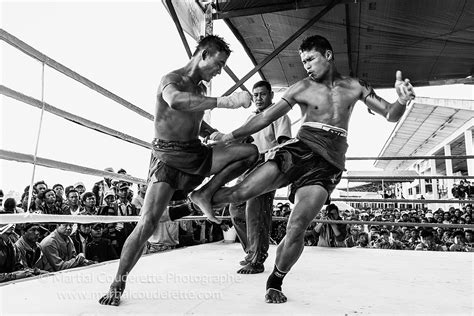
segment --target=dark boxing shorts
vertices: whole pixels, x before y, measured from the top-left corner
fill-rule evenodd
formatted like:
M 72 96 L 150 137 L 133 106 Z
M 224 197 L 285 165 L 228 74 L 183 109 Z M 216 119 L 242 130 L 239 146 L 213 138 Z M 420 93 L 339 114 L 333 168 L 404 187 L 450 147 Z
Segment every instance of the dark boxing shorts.
M 267 154 L 267 159 L 276 162 L 280 171 L 286 175 L 290 184 L 290 193 L 288 198 L 293 204 L 296 191 L 301 187 L 313 185 L 321 185 L 328 193 L 328 200 L 332 192 L 340 181 L 342 175 L 342 171 L 329 162 L 320 155 L 312 151 L 309 146 L 297 139 L 292 139 L 273 149 Z
M 148 179 L 148 183 L 167 182 L 174 190 L 181 191 L 185 194 L 190 192 L 200 185 L 205 178 L 210 175 L 212 160 L 212 148 L 203 145 L 200 140 L 196 140 L 184 142 L 178 141 L 167 141 L 158 139 L 154 139 L 152 143 L 153 147 L 149 170 Z

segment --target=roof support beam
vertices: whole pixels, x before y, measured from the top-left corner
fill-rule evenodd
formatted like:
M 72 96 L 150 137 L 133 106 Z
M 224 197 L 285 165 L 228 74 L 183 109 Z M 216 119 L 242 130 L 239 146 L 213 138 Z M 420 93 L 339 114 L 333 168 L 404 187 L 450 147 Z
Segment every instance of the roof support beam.
M 241 85 L 245 82 L 258 71 L 262 68 L 283 50 L 320 19 L 335 6 L 340 3 L 341 0 L 332 0 L 330 4 L 327 6 L 311 19 L 290 37 L 277 48 L 261 62 L 255 67 L 233 86 L 222 95 L 227 96 L 237 89 Z
M 228 11 L 218 11 L 212 15 L 214 20 L 221 19 L 227 19 L 236 17 L 249 16 L 259 14 L 271 13 L 283 11 L 296 10 L 307 8 L 328 6 L 331 2 L 331 0 L 324 0 L 320 1 L 310 0 L 301 0 L 297 1 L 292 1 L 288 3 L 282 4 L 261 6 L 259 7 L 253 7 L 244 9 L 240 9 Z M 356 0 L 341 0 L 340 3 L 354 3 Z
M 166 4 L 169 10 L 171 16 L 175 24 L 181 39 L 184 47 L 188 56 L 188 58 L 192 58 L 192 53 L 188 42 L 185 36 L 185 34 L 173 5 L 171 0 L 166 0 Z M 225 66 L 224 69 L 225 71 L 230 77 L 234 82 L 238 82 L 240 80 L 238 78 L 231 69 L 227 66 Z M 249 90 L 244 86 L 242 88 L 245 92 Z
M 347 50 L 348 66 L 350 73 L 351 78 L 352 77 L 357 75 L 353 73 L 352 61 L 352 54 L 351 37 L 351 33 L 350 31 L 351 27 L 349 11 L 349 4 L 345 4 L 345 12 L 346 32 L 346 38 Z

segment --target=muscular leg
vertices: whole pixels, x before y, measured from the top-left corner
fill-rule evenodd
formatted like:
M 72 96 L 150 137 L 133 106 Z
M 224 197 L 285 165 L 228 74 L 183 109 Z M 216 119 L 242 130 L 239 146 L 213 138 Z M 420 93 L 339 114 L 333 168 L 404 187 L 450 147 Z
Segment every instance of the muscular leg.
M 327 191 L 322 187 L 318 185 L 301 187 L 296 193 L 296 203 L 288 222 L 286 235 L 277 247 L 277 254 L 275 262 L 275 266 L 280 272 L 287 273 L 298 260 L 304 248 L 304 234 L 306 229 L 322 207 L 327 198 Z M 281 303 L 286 302 L 287 298 L 281 291 L 281 284 L 283 277 L 278 279 L 272 272 L 267 282 L 267 292 L 265 296 L 266 302 L 271 303 Z
M 99 300 L 99 303 L 105 305 L 119 305 L 121 296 L 125 287 L 127 276 L 134 266 L 142 254 L 146 242 L 155 230 L 158 224 L 160 218 L 167 206 L 175 190 L 166 183 L 160 182 L 149 185 L 145 196 L 144 203 L 141 212 L 141 217 L 137 225 L 125 242 L 122 252 L 117 273 L 108 293 Z
M 222 187 L 216 191 L 212 198 L 212 204 L 235 203 L 241 203 L 257 196 L 277 189 L 288 184 L 288 181 L 283 173 L 281 173 L 276 163 L 272 161 L 268 161 L 254 170 L 241 182 L 231 187 Z
M 212 163 L 210 174 L 215 174 L 213 178 L 198 190 L 193 192 L 190 196 L 191 201 L 196 204 L 211 221 L 218 223 L 221 223 L 215 216 L 212 210 L 211 199 L 215 191 L 221 187 L 226 183 L 236 178 L 255 163 L 258 158 L 258 151 L 256 146 L 248 144 L 232 144 L 230 145 L 214 147 Z

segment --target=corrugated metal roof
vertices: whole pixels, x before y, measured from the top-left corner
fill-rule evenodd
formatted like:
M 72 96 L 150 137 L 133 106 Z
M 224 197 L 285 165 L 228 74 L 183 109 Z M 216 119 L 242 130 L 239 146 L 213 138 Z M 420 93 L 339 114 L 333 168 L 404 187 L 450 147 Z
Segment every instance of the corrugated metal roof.
M 427 155 L 442 142 L 452 135 L 462 126 L 474 117 L 474 100 L 457 100 L 447 99 L 417 98 L 413 104 L 408 108 L 402 119 L 398 122 L 389 138 L 385 144 L 379 155 L 380 157 L 389 156 L 406 156 Z M 387 170 L 403 170 L 409 167 L 415 161 L 411 160 L 394 160 L 390 161 L 384 160 L 375 161 L 375 166 Z M 452 148 L 452 155 L 463 155 L 462 148 Z
M 332 44 L 339 72 L 365 79 L 375 87 L 393 87 L 393 77 L 396 70 L 400 69 L 416 85 L 427 85 L 430 81 L 443 80 L 454 78 L 465 78 L 474 73 L 474 1 L 454 0 L 369 0 L 348 1 L 342 0 L 269 63 L 261 69 L 261 74 L 275 87 L 286 87 L 305 77 L 306 73 L 301 65 L 298 48 L 303 38 L 315 34 L 325 36 Z M 270 1 L 216 0 L 217 16 L 225 19 L 253 59 L 259 63 L 327 5 L 332 2 L 328 0 Z

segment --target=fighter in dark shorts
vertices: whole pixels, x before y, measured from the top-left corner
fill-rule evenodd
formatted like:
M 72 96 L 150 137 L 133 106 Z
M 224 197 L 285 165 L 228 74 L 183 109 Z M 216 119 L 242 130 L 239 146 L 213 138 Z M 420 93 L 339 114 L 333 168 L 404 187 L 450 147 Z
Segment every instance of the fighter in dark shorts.
M 409 101 L 415 97 L 412 86 L 407 78 L 403 82 L 401 72 L 397 70 L 395 86 L 399 99 L 391 104 L 376 95 L 371 86 L 363 80 L 343 76 L 337 72 L 333 50 L 329 42 L 321 36 L 312 36 L 305 39 L 300 47 L 300 56 L 308 77 L 296 83 L 285 92 L 281 100 L 267 110 L 255 116 L 241 127 L 221 137 L 222 142 L 243 138 L 256 132 L 290 111 L 296 103 L 300 106 L 302 114 L 302 125 L 293 143 L 286 143 L 275 152 L 274 158 L 261 165 L 234 187 L 218 189 L 212 196 L 212 203 L 218 204 L 227 203 L 237 203 L 292 183 L 291 197 L 294 195 L 295 206 L 288 220 L 286 237 L 278 245 L 274 270 L 268 278 L 265 298 L 268 303 L 282 303 L 288 300 L 281 290 L 283 279 L 301 255 L 304 247 L 304 232 L 322 207 L 339 180 L 344 167 L 345 155 L 347 149 L 346 136 L 352 110 L 359 100 L 364 102 L 370 110 L 384 116 L 389 122 L 396 122 L 401 118 Z M 193 193 L 197 200 L 202 196 L 210 196 L 203 188 Z
M 121 296 L 124 291 L 127 277 L 141 255 L 148 239 L 157 228 L 160 218 L 172 199 L 196 188 L 206 176 L 215 175 L 203 187 L 212 192 L 238 176 L 255 163 L 258 157 L 258 150 L 254 145 L 248 144 L 216 145 L 212 149 L 202 144 L 198 136 L 205 137 L 214 132 L 203 120 L 204 111 L 215 107 L 228 108 L 249 107 L 252 100 L 249 92 L 239 92 L 227 97 L 214 98 L 204 96 L 205 88 L 200 81 L 208 81 L 221 72 L 230 54 L 230 49 L 222 38 L 210 35 L 199 41 L 197 48 L 189 62 L 184 67 L 166 74 L 162 79 L 158 89 L 154 123 L 154 137 L 149 176 L 149 183 L 141 212 L 141 219 L 124 244 L 117 273 L 108 292 L 98 301 L 104 305 L 119 305 Z M 202 209 L 211 221 L 219 222 L 212 212 Z

